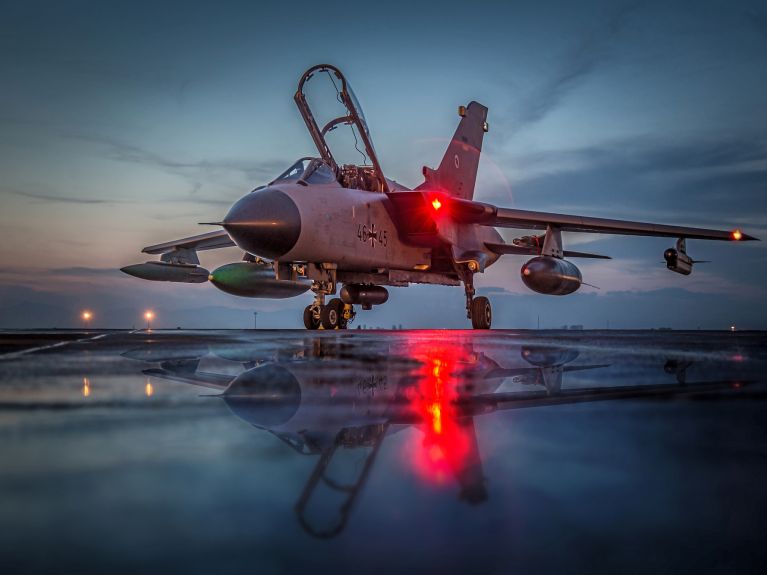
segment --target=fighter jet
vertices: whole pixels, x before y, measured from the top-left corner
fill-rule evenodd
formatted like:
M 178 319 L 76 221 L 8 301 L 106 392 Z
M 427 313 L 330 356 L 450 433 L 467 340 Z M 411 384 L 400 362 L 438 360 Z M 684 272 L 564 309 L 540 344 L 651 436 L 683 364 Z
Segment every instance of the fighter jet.
M 676 238 L 675 244 L 662 254 L 669 271 L 689 276 L 696 261 L 687 254 L 686 239 L 741 241 L 758 239 L 737 230 L 725 231 L 504 208 L 473 200 L 483 137 L 488 130 L 488 108 L 474 101 L 458 108 L 460 122 L 437 169 L 423 167 L 423 182 L 413 190 L 385 177 L 373 145 L 367 122 L 347 80 L 337 67 L 320 63 L 302 75 L 294 98 L 319 155 L 300 159 L 267 185 L 258 187 L 237 201 L 221 221 L 212 223 L 223 229 L 143 248 L 142 252 L 160 256 L 160 260 L 123 267 L 122 272 L 147 280 L 195 283 L 209 282 L 225 292 L 243 297 L 286 298 L 313 291 L 314 301 L 304 309 L 303 320 L 307 329 L 344 329 L 356 317 L 355 304 L 367 310 L 388 300 L 387 286 L 408 286 L 412 284 L 464 285 L 467 317 L 475 329 L 489 329 L 493 320 L 489 298 L 475 295 L 474 278 L 504 255 L 531 256 L 519 270 L 523 284 L 537 293 L 562 296 L 576 292 L 584 282 L 580 270 L 569 258 L 611 259 L 607 256 L 565 249 L 562 232 L 632 235 Z M 234 246 L 244 250 L 243 261 L 226 264 L 211 272 L 201 266 L 196 252 Z M 497 231 L 498 227 L 537 231 L 506 243 Z M 324 100 L 316 85 L 325 86 Z

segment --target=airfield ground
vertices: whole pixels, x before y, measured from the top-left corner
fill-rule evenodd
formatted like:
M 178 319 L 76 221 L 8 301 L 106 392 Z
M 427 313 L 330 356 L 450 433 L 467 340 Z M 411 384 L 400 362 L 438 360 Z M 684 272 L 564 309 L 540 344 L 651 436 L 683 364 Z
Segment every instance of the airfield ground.
M 0 571 L 4 573 L 50 572 L 321 573 L 570 573 L 625 572 L 758 573 L 767 565 L 764 536 L 767 531 L 767 334 L 754 332 L 502 331 L 94 331 L 0 332 Z

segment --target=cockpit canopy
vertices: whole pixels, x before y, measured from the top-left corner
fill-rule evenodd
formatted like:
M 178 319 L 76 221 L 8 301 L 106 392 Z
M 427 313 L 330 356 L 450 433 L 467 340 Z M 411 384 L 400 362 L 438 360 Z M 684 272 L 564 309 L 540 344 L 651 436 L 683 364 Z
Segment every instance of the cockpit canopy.
M 300 80 L 295 100 L 322 159 L 335 175 L 337 181 L 344 187 L 389 192 L 388 185 L 379 164 L 364 115 L 354 94 L 345 78 L 337 68 L 329 65 L 317 65 L 306 71 Z

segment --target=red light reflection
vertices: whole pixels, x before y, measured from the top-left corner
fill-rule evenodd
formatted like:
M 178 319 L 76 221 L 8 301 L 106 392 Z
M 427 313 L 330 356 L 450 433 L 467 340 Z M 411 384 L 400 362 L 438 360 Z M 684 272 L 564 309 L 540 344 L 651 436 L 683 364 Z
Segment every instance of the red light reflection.
M 435 483 L 442 484 L 454 477 L 462 486 L 461 497 L 476 503 L 486 498 L 480 460 L 472 417 L 462 414 L 458 401 L 461 396 L 462 371 L 472 359 L 462 346 L 439 343 L 424 342 L 415 344 L 411 349 L 411 356 L 421 364 L 413 373 L 417 382 L 406 390 L 406 395 L 412 409 L 421 423 L 417 426 L 423 435 L 416 438 L 419 443 L 413 451 L 413 465 L 420 476 Z

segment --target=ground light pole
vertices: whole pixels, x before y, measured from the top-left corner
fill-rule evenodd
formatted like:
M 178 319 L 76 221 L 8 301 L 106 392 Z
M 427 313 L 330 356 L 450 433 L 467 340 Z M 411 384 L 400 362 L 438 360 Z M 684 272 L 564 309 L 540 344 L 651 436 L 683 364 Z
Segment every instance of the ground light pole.
M 92 320 L 93 316 L 92 311 L 86 310 L 82 312 L 81 316 L 83 323 L 84 328 L 87 330 L 89 329 L 91 318 Z
M 151 331 L 151 323 L 155 316 L 154 312 L 150 310 L 147 310 L 144 314 L 144 318 L 146 319 L 147 325 L 147 331 Z

